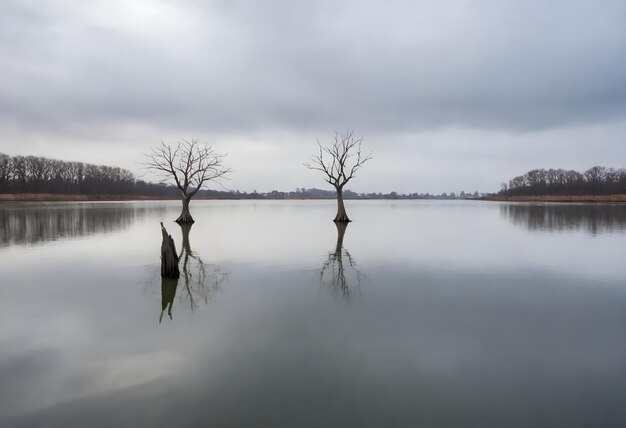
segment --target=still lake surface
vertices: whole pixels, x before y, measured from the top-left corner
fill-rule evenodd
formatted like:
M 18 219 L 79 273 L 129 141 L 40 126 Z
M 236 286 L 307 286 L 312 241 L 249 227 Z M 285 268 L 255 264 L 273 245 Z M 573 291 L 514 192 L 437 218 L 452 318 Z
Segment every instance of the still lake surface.
M 255 427 L 626 427 L 626 205 L 586 205 L 516 204 L 467 201 L 347 201 L 348 213 L 354 221 L 344 230 L 334 227 L 334 201 L 192 201 L 191 210 L 197 222 L 187 231 L 172 222 L 181 210 L 178 202 L 0 204 L 0 426 L 93 427 L 165 427 L 216 426 Z M 177 282 L 160 280 L 160 220 L 174 237 L 185 271 Z

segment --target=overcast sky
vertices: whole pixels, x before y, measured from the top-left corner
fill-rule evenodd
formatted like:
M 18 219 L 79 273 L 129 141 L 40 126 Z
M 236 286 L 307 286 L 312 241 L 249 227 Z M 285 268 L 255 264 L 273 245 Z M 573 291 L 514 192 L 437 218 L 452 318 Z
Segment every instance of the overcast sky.
M 626 0 L 571 0 L 329 1 L 323 0 L 173 1 L 144 0 L 60 1 L 0 0 L 0 153 L 29 154 L 121 166 L 141 175 L 141 154 L 161 141 L 174 143 L 181 138 L 198 138 L 225 152 L 234 172 L 226 187 L 243 190 L 292 190 L 298 187 L 325 187 L 320 176 L 301 167 L 315 150 L 315 140 L 327 141 L 334 133 L 353 128 L 376 157 L 348 187 L 356 191 L 440 192 L 497 190 L 501 182 L 535 167 L 587 168 L 596 164 L 626 167 Z

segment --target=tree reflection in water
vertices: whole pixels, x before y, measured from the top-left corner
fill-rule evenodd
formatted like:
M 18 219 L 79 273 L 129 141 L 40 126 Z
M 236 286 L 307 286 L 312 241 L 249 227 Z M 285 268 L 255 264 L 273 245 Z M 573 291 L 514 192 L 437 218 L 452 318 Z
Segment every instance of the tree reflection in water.
M 182 281 L 182 290 L 179 296 L 179 301 L 187 301 L 191 311 L 195 310 L 198 305 L 198 301 L 203 301 L 205 304 L 212 300 L 214 296 L 222 287 L 229 275 L 218 267 L 207 264 L 198 254 L 194 253 L 191 249 L 189 236 L 193 223 L 184 223 L 179 225 L 181 229 L 182 237 L 182 244 L 179 256 L 179 263 L 182 263 L 180 279 L 162 278 L 161 287 L 161 314 L 159 320 L 160 323 L 167 308 L 167 315 L 172 319 L 172 307 L 175 299 L 179 281 Z
M 594 235 L 606 233 L 622 232 L 626 230 L 626 204 L 606 204 L 598 203 L 576 204 L 561 204 L 517 203 L 515 204 L 504 204 L 500 206 L 500 212 L 502 217 L 508 218 L 513 224 L 524 227 L 531 231 L 563 232 L 572 231 L 583 231 Z
M 35 203 L 33 204 L 7 204 L 0 207 L 0 246 L 44 244 L 54 241 L 94 235 L 113 233 L 130 228 L 134 221 L 144 216 L 147 211 L 145 207 L 132 204 L 84 203 Z
M 343 247 L 344 237 L 349 223 L 335 222 L 337 230 L 337 242 L 334 250 L 329 253 L 320 270 L 320 286 L 331 289 L 337 294 L 346 299 L 350 299 L 356 293 L 360 292 L 360 286 L 363 275 L 358 268 L 356 263 L 349 251 Z

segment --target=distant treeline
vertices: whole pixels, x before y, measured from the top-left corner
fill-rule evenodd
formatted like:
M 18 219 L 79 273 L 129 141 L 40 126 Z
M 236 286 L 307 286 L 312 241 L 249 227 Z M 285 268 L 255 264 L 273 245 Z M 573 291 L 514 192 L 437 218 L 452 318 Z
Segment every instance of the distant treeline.
M 461 199 L 478 198 L 484 195 L 477 192 L 471 193 L 466 193 L 462 191 L 458 194 L 454 192 L 435 195 L 428 193 L 415 193 L 403 194 L 395 192 L 385 193 L 359 193 L 344 189 L 343 194 L 344 199 L 359 199 L 363 200 L 388 199 L 396 200 L 411 199 Z M 275 190 L 267 193 L 257 193 L 256 191 L 249 193 L 237 191 L 230 193 L 238 199 L 336 199 L 336 192 L 333 190 L 325 190 L 314 188 L 308 189 L 302 188 L 289 192 L 284 192 Z
M 147 182 L 135 178 L 132 172 L 122 168 L 78 162 L 71 162 L 36 156 L 10 156 L 0 153 L 0 193 L 36 193 L 94 195 L 133 195 L 171 197 L 180 197 L 180 191 L 173 185 Z M 337 197 L 334 190 L 311 189 L 299 188 L 294 191 L 248 192 L 204 189 L 198 192 L 196 198 L 223 199 L 333 199 Z M 345 189 L 343 198 L 350 199 L 453 199 L 476 198 L 483 195 L 477 192 L 471 193 L 443 193 L 439 195 L 432 195 L 428 193 L 420 193 L 400 194 L 396 192 L 384 193 L 358 193 Z
M 166 194 L 169 190 L 167 186 L 136 180 L 133 174 L 129 171 L 121 168 L 78 162 L 71 162 L 35 156 L 10 156 L 0 153 L 0 193 L 43 193 L 66 194 L 85 194 L 89 195 L 104 194 L 118 195 L 127 194 L 158 195 Z
M 626 194 L 626 169 L 617 169 L 595 166 L 582 173 L 574 170 L 554 169 L 534 169 L 521 176 L 513 178 L 508 184 L 504 183 L 500 194 L 513 196 L 556 195 L 599 195 Z

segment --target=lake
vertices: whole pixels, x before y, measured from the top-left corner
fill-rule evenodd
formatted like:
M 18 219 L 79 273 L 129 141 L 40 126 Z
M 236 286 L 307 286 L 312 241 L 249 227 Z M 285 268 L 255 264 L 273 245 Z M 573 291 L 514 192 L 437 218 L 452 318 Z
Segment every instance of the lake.
M 180 212 L 179 201 L 120 203 L 25 203 L 0 205 L 0 427 L 196 427 L 624 427 L 626 419 L 626 205 L 525 204 L 466 201 L 346 201 L 352 221 L 345 229 L 334 226 L 334 201 L 192 201 L 191 212 L 197 222 L 189 229 L 172 222 Z M 182 275 L 178 281 L 160 279 L 161 220 L 180 250 Z

